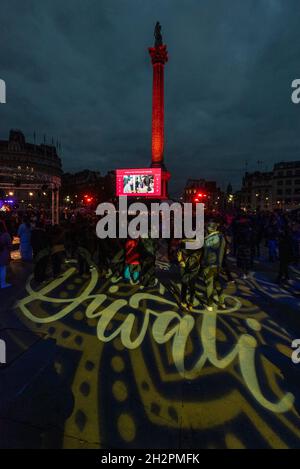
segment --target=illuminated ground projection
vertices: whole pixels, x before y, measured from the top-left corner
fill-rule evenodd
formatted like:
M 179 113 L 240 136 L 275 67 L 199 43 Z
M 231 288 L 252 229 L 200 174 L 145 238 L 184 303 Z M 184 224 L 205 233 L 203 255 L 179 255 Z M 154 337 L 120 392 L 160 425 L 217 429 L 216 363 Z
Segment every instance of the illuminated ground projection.
M 144 290 L 115 278 L 101 279 L 96 269 L 82 279 L 72 266 L 60 278 L 48 283 L 40 290 L 33 289 L 29 278 L 27 285 L 27 295 L 19 302 L 17 313 L 29 328 L 57 340 L 56 370 L 65 385 L 70 387 L 74 399 L 70 415 L 65 421 L 60 446 L 66 448 L 79 447 L 78 441 L 87 442 L 90 447 L 150 447 L 154 448 L 193 447 L 221 448 L 270 447 L 300 447 L 300 418 L 294 406 L 295 391 L 281 371 L 290 365 L 292 337 L 273 320 L 270 313 L 257 305 L 256 296 L 260 295 L 265 298 L 264 303 L 268 306 L 268 297 L 284 304 L 290 294 L 261 279 L 251 278 L 245 281 L 238 279 L 226 289 L 228 310 L 211 312 L 200 309 L 198 300 L 192 313 L 181 313 L 176 302 L 179 286 L 175 282 L 160 282 L 155 288 Z

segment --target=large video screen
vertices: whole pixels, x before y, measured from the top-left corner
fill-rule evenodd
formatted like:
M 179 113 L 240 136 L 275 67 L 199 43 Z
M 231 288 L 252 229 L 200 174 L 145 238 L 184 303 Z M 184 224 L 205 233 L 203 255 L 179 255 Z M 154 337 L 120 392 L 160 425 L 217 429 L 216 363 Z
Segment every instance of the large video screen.
M 145 169 L 134 169 L 116 170 L 116 196 L 146 196 L 159 197 L 161 194 L 161 168 L 147 168 Z

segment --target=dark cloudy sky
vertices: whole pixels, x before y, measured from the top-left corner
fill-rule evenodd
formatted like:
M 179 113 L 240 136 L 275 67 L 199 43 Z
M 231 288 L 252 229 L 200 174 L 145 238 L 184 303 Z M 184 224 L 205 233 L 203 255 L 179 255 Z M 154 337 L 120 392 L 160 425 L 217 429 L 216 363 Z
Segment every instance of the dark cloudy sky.
M 165 161 L 172 174 L 171 191 L 181 190 L 187 177 L 203 177 L 215 179 L 224 187 L 230 180 L 237 190 L 247 160 L 249 170 L 257 169 L 257 160 L 263 161 L 263 168 L 271 168 L 275 161 L 300 159 L 300 107 L 291 103 L 291 81 L 300 77 L 300 0 L 0 0 L 0 76 L 7 84 L 7 104 L 0 106 L 0 138 L 6 138 L 10 128 L 21 128 L 30 141 L 35 130 L 39 140 L 46 134 L 50 143 L 52 135 L 62 140 L 64 170 L 74 171 L 89 168 L 103 172 L 118 167 L 149 166 L 151 152 L 151 95 L 152 73 L 147 47 L 152 45 L 154 24 L 158 20 L 162 23 L 164 40 L 168 46 L 170 60 L 166 67 L 166 91 L 165 102 L 166 134 Z

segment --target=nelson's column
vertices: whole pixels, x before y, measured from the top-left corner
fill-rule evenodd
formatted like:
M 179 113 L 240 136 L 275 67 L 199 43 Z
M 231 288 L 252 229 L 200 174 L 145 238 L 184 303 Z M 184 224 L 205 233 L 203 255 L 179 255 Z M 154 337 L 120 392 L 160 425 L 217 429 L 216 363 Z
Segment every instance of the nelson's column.
M 168 59 L 167 46 L 163 44 L 161 29 L 161 25 L 157 21 L 155 28 L 154 36 L 155 36 L 155 46 L 148 49 L 152 60 L 153 72 L 153 84 L 152 107 L 152 167 L 157 167 L 162 169 L 162 176 L 161 199 L 168 199 L 168 182 L 170 178 L 170 174 L 166 169 L 164 162 L 164 66 Z

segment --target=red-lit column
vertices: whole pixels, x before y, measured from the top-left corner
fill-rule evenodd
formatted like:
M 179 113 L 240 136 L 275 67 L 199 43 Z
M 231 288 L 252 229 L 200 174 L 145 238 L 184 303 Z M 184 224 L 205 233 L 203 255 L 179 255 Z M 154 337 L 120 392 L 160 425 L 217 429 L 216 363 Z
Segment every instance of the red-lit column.
M 167 45 L 159 45 L 148 49 L 152 60 L 153 70 L 153 86 L 152 109 L 152 166 L 157 167 L 163 167 L 164 145 L 164 65 L 168 60 Z

